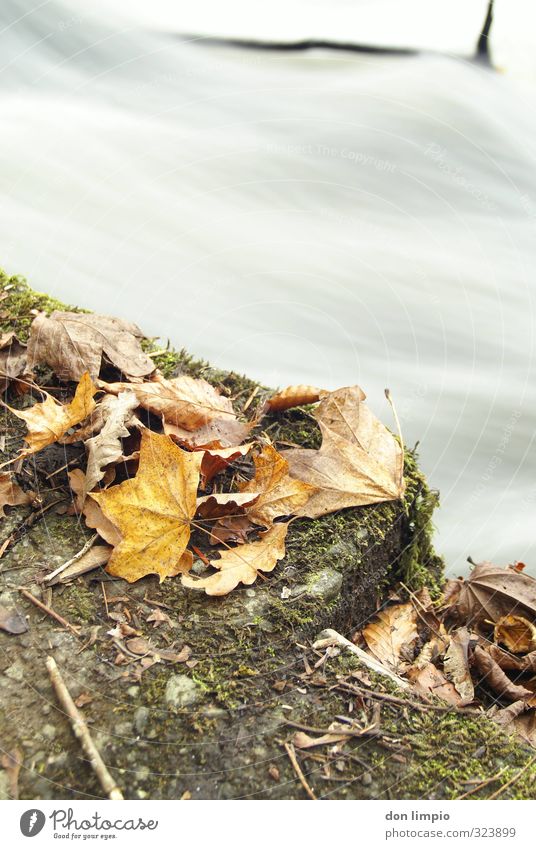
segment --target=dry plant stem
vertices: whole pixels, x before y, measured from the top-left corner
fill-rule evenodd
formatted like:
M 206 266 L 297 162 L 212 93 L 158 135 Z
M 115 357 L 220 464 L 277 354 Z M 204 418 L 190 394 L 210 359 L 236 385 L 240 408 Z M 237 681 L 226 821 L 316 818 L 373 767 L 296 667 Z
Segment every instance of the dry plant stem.
M 293 768 L 299 780 L 311 800 L 318 800 L 314 792 L 308 783 L 297 760 L 293 744 L 285 742 L 284 747 Z
M 433 710 L 441 712 L 453 712 L 457 709 L 450 705 L 440 705 L 400 698 L 359 686 L 355 687 L 349 684 L 340 684 L 338 689 L 358 695 L 366 695 L 376 699 L 384 701 L 401 706 L 423 711 Z M 478 711 L 471 711 L 470 713 L 478 714 Z M 469 711 L 463 711 L 465 714 Z
M 390 391 L 387 387 L 384 391 L 387 399 L 391 407 L 395 421 L 400 441 L 400 445 L 402 452 L 402 471 L 404 467 L 404 444 L 401 427 L 396 408 L 392 399 Z M 403 476 L 403 470 L 402 473 Z
M 48 615 L 55 619 L 58 623 L 69 630 L 79 639 L 79 630 L 60 615 L 52 609 L 44 604 L 23 587 L 19 587 L 19 592 L 36 606 Z
M 100 755 L 91 737 L 85 721 L 76 706 L 64 682 L 60 672 L 53 657 L 47 656 L 46 665 L 53 686 L 57 696 L 70 721 L 74 734 L 79 741 L 84 752 L 89 759 L 90 764 L 108 798 L 112 800 L 124 800 L 123 794 L 110 774 Z
M 506 767 L 504 767 L 493 776 L 479 783 L 474 787 L 470 789 L 463 794 L 456 799 L 458 800 L 462 800 L 468 797 L 481 790 L 485 787 L 494 782 L 505 772 Z
M 75 555 L 64 563 L 51 573 L 44 578 L 44 583 L 49 582 L 62 572 L 82 558 L 82 557 L 93 545 L 99 536 L 96 532 Z
M 321 633 L 326 636 L 318 640 L 313 644 L 313 648 L 324 648 L 335 644 L 343 647 L 355 654 L 362 662 L 366 666 L 377 673 L 388 678 L 398 685 L 400 688 L 405 690 L 409 689 L 409 684 L 358 647 L 356 646 L 336 631 L 332 629 L 327 629 Z
M 533 765 L 536 760 L 536 756 L 533 756 L 529 762 L 517 773 L 513 777 L 490 796 L 488 797 L 488 801 L 498 798 L 502 793 L 516 782 L 521 776 L 523 774 Z

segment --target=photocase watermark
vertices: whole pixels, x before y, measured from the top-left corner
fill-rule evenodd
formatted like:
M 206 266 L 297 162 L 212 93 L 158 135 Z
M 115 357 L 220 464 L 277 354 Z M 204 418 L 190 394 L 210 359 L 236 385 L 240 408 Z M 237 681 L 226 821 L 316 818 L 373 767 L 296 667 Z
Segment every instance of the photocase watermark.
M 139 817 L 123 818 L 109 818 L 96 812 L 90 815 L 77 818 L 72 807 L 67 809 L 55 809 L 48 817 L 55 839 L 82 840 L 99 838 L 106 840 L 114 839 L 124 832 L 141 831 L 155 831 L 159 824 L 158 820 Z M 47 818 L 41 810 L 34 808 L 24 812 L 20 819 L 20 829 L 22 834 L 27 837 L 32 837 L 38 835 L 46 825 Z
M 486 468 L 472 494 L 469 501 L 470 504 L 478 500 L 492 480 L 496 471 L 503 462 L 503 458 L 516 426 L 522 415 L 521 410 L 516 409 L 512 413 L 502 432 L 502 435 L 492 456 L 488 462 Z
M 433 161 L 451 180 L 481 203 L 487 209 L 491 211 L 497 211 L 497 205 L 490 200 L 489 196 L 470 180 L 465 175 L 461 166 L 454 166 L 447 161 L 447 149 L 435 143 L 430 142 L 424 149 L 425 156 Z
M 20 819 L 20 829 L 23 835 L 27 837 L 33 837 L 40 833 L 44 826 L 46 821 L 45 813 L 38 809 L 30 809 L 23 813 Z
M 301 145 L 270 143 L 265 148 L 270 152 L 281 152 L 301 156 L 313 156 L 345 159 L 356 165 L 372 167 L 376 170 L 390 173 L 394 173 L 397 169 L 396 164 L 389 160 L 373 155 L 346 147 L 341 148 L 324 144 L 307 144 Z

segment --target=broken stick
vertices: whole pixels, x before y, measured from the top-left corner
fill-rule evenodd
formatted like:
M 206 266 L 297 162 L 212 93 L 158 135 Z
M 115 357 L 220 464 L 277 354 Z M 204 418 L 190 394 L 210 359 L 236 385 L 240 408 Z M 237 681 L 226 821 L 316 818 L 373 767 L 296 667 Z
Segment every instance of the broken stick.
M 86 722 L 74 703 L 53 657 L 47 656 L 46 665 L 53 686 L 57 696 L 70 721 L 74 734 L 79 741 L 84 752 L 89 759 L 90 764 L 108 798 L 112 800 L 124 800 L 123 794 L 109 772 L 91 736 Z

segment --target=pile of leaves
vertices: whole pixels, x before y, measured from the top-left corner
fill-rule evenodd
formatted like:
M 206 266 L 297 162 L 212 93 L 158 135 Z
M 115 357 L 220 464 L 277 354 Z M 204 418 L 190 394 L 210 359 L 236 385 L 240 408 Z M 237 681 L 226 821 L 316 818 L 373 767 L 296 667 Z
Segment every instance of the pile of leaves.
M 506 567 L 484 562 L 474 565 L 469 578 L 447 581 L 442 599 L 434 603 L 426 590 L 410 595 L 410 601 L 391 600 L 354 638 L 354 642 L 401 679 L 401 685 L 412 688 L 420 698 L 434 696 L 459 709 L 480 705 L 494 721 L 509 731 L 513 731 L 536 747 L 536 579 L 523 572 L 524 564 L 519 563 Z
M 295 517 L 316 518 L 337 510 L 401 498 L 404 488 L 402 443 L 367 408 L 363 391 L 356 385 L 329 392 L 312 387 L 294 386 L 270 396 L 250 421 L 238 416 L 232 401 L 206 380 L 185 375 L 166 379 L 142 348 L 143 333 L 133 324 L 105 316 L 55 311 L 49 317 L 39 313 L 32 323 L 27 348 L 11 333 L 0 340 L 0 378 L 6 391 L 40 393 L 44 399 L 25 409 L 8 408 L 27 425 L 24 449 L 12 462 L 16 465 L 56 443 L 83 446 L 82 463 L 68 473 L 75 510 L 96 533 L 101 541 L 77 560 L 76 575 L 103 564 L 111 575 L 133 582 L 152 573 L 163 579 L 179 575 L 184 587 L 198 589 L 212 596 L 226 595 L 240 584 L 252 584 L 260 573 L 270 573 L 284 556 L 289 522 Z M 279 452 L 262 431 L 262 420 L 267 414 L 306 404 L 317 404 L 314 414 L 323 436 L 319 450 L 295 447 Z M 6 505 L 29 503 L 38 496 L 22 491 L 13 474 L 4 470 L 0 477 L 0 511 Z M 194 532 L 209 540 L 215 551 L 209 558 L 190 542 Z M 38 387 L 36 375 L 45 368 L 54 375 L 57 387 Z M 202 558 L 208 574 L 200 576 L 191 573 L 195 553 Z

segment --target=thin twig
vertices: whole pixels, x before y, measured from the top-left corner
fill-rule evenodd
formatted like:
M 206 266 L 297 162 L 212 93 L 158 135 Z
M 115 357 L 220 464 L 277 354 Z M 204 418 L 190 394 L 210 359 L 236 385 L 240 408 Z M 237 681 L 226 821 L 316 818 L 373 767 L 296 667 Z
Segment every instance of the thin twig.
M 504 791 L 515 783 L 521 776 L 536 760 L 536 756 L 533 756 L 529 762 L 517 773 L 513 777 L 490 796 L 488 797 L 488 801 L 499 797 Z
M 82 548 L 72 557 L 44 578 L 45 583 L 49 582 L 62 572 L 82 558 L 93 545 L 98 538 L 98 534 L 96 533 L 89 538 Z
M 283 745 L 293 768 L 299 780 L 311 800 L 318 800 L 314 792 L 308 783 L 297 760 L 293 744 L 285 742 Z
M 90 764 L 108 798 L 112 800 L 124 800 L 123 794 L 110 774 L 91 736 L 85 720 L 77 708 L 69 692 L 53 657 L 47 656 L 46 665 L 53 686 L 57 696 L 70 721 L 74 734 L 79 741 L 84 752 L 89 759 Z
M 405 707 L 409 707 L 422 711 L 433 710 L 441 712 L 449 712 L 457 710 L 453 705 L 439 705 L 406 699 L 401 698 L 369 689 L 361 686 L 353 686 L 347 683 L 338 685 L 337 689 L 341 689 L 346 692 L 350 692 L 357 695 L 364 694 L 377 699 Z M 473 713 L 479 713 L 475 710 Z
M 79 629 L 75 626 L 74 626 L 59 614 L 39 600 L 31 593 L 23 587 L 18 587 L 18 589 L 21 593 L 23 595 L 36 606 L 48 615 L 55 619 L 61 625 L 69 630 L 79 639 Z
M 462 800 L 477 792 L 481 790 L 485 787 L 497 780 L 505 771 L 507 767 L 503 767 L 502 769 L 493 776 L 479 783 L 474 787 L 465 792 L 464 794 L 456 798 L 456 800 Z

